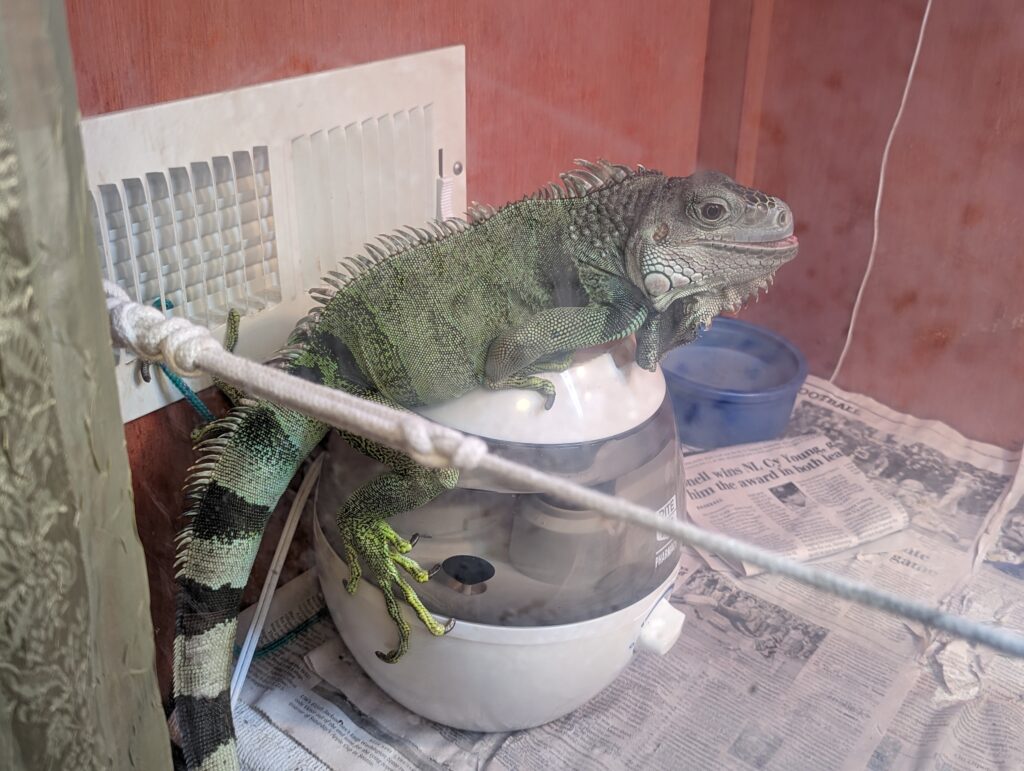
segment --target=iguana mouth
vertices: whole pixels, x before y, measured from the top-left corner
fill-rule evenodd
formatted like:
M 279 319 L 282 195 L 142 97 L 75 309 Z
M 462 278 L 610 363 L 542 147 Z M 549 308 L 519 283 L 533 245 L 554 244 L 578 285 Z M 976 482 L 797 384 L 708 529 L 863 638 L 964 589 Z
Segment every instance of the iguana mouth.
M 775 249 L 786 249 L 798 246 L 798 240 L 796 236 L 791 234 L 785 238 L 778 240 L 759 243 L 762 248 Z
M 798 248 L 798 239 L 794 234 L 782 239 L 770 241 L 751 242 L 708 240 L 698 241 L 700 245 L 733 251 L 763 253 L 768 252 L 784 252 Z

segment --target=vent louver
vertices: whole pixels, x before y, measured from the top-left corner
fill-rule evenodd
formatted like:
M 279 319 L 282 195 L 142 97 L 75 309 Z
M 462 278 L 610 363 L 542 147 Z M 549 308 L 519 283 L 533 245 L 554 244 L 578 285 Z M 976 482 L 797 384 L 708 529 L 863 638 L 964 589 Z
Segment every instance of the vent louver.
M 90 189 L 88 204 L 103 275 L 119 284 L 134 299 L 211 328 L 219 335 L 231 307 L 243 314 L 239 353 L 266 360 L 314 303 L 305 294 L 340 257 L 356 253 L 375 235 L 405 225 L 419 225 L 439 214 L 439 178 L 465 159 L 464 49 L 451 48 L 82 120 L 82 131 Z M 117 368 L 123 420 L 129 421 L 180 397 L 159 375 L 148 385 L 138 379 L 133 356 L 120 355 Z M 444 178 L 454 188 L 450 208 L 465 211 L 465 175 Z M 208 379 L 190 381 L 194 388 L 206 387 Z M 440 170 L 438 158 L 451 159 Z
M 341 255 L 353 254 L 361 250 L 366 237 L 382 233 L 400 224 L 422 223 L 437 216 L 436 175 L 437 154 L 433 141 L 433 107 L 426 105 L 294 138 L 291 143 L 298 233 L 302 250 L 324 265 Z
M 119 184 L 98 185 L 100 205 L 90 192 L 90 210 L 96 232 L 104 276 L 118 283 L 134 300 L 166 309 L 168 315 L 181 316 L 210 327 L 224 323 L 229 309 L 235 307 L 245 316 L 271 307 L 282 301 L 273 220 L 273 202 L 266 146 L 245 150 L 162 172 L 147 172 L 143 178 L 126 178 Z

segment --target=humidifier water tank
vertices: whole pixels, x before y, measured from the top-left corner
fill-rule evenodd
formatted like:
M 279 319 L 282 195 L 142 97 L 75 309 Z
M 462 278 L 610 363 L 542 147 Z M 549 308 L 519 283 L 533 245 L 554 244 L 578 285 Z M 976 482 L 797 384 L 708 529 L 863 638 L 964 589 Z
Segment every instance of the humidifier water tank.
M 639 647 L 665 653 L 679 635 L 683 616 L 666 601 L 675 577 L 678 554 L 675 542 L 662 535 L 612 521 L 531 490 L 512 489 L 479 473 L 463 473 L 458 487 L 424 507 L 392 517 L 390 522 L 403 537 L 420 536 L 411 556 L 430 572 L 430 581 L 413 586 L 425 604 L 440 620 L 457 619 L 452 632 L 433 639 L 406 608 L 413 630 L 410 651 L 396 664 L 384 664 L 373 652 L 393 648 L 396 635 L 376 586 L 366 584 L 352 597 L 341 584 L 348 574 L 333 518 L 350 491 L 381 470 L 337 440 L 322 474 L 317 508 L 316 547 L 320 578 L 328 607 L 346 645 L 374 681 L 404 706 L 437 722 L 473 731 L 507 731 L 538 725 L 561 716 L 587 701 L 614 679 Z M 558 392 L 554 407 L 545 412 L 540 396 L 524 391 L 478 391 L 422 412 L 426 417 L 486 439 L 491 451 L 654 509 L 669 519 L 682 515 L 682 473 L 671 407 L 662 376 L 634 366 L 627 344 L 597 354 L 550 378 Z

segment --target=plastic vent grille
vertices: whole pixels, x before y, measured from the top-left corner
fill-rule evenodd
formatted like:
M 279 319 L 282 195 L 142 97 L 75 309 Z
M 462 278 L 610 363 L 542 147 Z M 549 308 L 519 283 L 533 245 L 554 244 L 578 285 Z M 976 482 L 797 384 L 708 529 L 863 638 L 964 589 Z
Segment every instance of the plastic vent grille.
M 402 225 L 420 225 L 438 215 L 436 200 L 436 156 L 433 137 L 433 110 L 430 104 L 298 137 L 292 140 L 293 169 L 299 242 L 305 253 L 315 256 L 322 267 L 329 269 L 339 257 L 359 252 L 365 239 Z
M 92 192 L 89 203 L 104 276 L 114 280 L 134 299 L 212 328 L 224 322 L 231 307 L 246 315 L 266 309 L 282 301 L 274 225 L 273 200 L 267 147 L 257 147 L 201 162 L 123 180 L 120 184 L 98 185 L 99 206 Z
M 84 119 L 81 125 L 91 195 L 88 202 L 103 275 L 119 284 L 132 298 L 207 327 L 220 337 L 230 308 L 243 315 L 237 353 L 256 360 L 269 359 L 315 302 L 306 294 L 341 257 L 357 253 L 378 234 L 465 209 L 465 59 L 463 47 L 453 47 Z M 120 355 L 116 370 L 123 419 L 132 420 L 180 397 L 159 371 L 149 384 L 142 381 L 132 356 Z M 210 385 L 209 377 L 190 378 L 193 389 Z

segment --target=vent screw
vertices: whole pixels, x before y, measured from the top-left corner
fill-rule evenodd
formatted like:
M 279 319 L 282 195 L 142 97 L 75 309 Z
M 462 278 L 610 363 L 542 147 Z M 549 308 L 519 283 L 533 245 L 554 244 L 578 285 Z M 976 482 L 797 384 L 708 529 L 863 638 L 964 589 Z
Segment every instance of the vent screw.
M 453 165 L 453 174 L 457 175 L 461 174 L 463 170 L 463 164 L 457 160 Z

